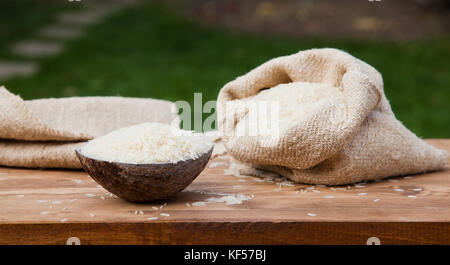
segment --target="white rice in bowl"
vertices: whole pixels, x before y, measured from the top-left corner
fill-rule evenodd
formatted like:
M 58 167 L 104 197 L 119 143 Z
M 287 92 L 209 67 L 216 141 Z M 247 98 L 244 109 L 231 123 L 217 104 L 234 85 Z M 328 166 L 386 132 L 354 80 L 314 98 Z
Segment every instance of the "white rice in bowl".
M 209 138 L 196 133 L 179 129 L 166 124 L 158 123 L 143 123 L 113 131 L 103 136 L 90 141 L 81 148 L 80 153 L 85 156 L 94 159 L 112 162 L 135 164 L 168 163 L 176 163 L 183 160 L 194 159 L 207 152 L 213 147 L 213 143 Z

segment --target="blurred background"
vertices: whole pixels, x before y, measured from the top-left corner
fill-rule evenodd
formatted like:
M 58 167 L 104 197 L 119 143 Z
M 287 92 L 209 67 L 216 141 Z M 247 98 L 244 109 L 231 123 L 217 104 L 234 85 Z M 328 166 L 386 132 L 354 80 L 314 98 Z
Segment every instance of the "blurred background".
M 203 101 L 215 100 L 218 92 L 223 85 L 274 57 L 291 54 L 306 49 L 322 47 L 334 47 L 347 51 L 378 69 L 383 74 L 386 94 L 398 119 L 419 136 L 430 138 L 450 138 L 450 1 L 438 0 L 353 0 L 343 1 L 321 0 L 274 0 L 270 1 L 242 0 L 118 0 L 114 1 L 88 0 L 0 0 L 0 84 L 26 99 L 53 97 L 112 95 L 159 98 L 173 101 L 182 100 L 193 101 L 195 91 L 203 93 Z

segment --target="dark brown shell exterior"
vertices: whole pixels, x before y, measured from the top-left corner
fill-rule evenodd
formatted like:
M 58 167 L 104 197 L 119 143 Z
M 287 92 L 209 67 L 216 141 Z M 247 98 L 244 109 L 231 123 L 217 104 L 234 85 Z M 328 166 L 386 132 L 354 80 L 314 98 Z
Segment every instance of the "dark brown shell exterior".
M 104 161 L 90 158 L 82 155 L 79 150 L 75 151 L 85 171 L 100 185 L 110 192 L 125 200 L 132 202 L 147 202 L 166 199 L 178 193 L 191 184 L 194 179 L 203 171 L 211 156 L 213 148 L 211 150 L 201 155 L 195 159 L 190 159 L 173 163 L 140 164 L 140 165 Z

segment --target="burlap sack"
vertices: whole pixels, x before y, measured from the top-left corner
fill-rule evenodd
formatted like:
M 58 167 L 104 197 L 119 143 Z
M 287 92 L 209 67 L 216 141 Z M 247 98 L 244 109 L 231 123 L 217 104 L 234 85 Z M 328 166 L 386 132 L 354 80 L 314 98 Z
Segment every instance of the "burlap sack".
M 132 125 L 147 122 L 176 123 L 177 115 L 173 103 L 164 100 L 114 97 L 80 97 L 53 99 L 44 99 L 25 101 L 7 91 L 4 87 L 0 87 L 0 165 L 23 167 L 54 168 L 82 168 L 75 155 L 74 150 L 88 140 L 105 134 L 113 130 Z
M 246 74 L 227 84 L 221 89 L 218 98 L 218 126 L 223 135 L 223 140 L 228 151 L 234 158 L 260 169 L 270 170 L 297 182 L 317 184 L 339 185 L 393 176 L 425 172 L 443 168 L 447 160 L 447 152 L 428 145 L 402 125 L 395 117 L 384 93 L 382 77 L 374 68 L 345 52 L 334 49 L 311 49 L 288 56 L 272 59 Z M 248 104 L 235 104 L 241 102 L 249 102 L 251 98 L 276 89 L 296 89 L 311 88 L 312 83 L 307 86 L 303 82 L 316 83 L 319 90 L 323 87 L 334 88 L 337 94 L 327 98 L 314 105 L 307 105 L 308 102 L 300 101 L 289 106 L 295 110 L 293 117 L 280 131 L 279 137 L 274 143 L 268 144 L 258 135 L 243 135 L 236 133 L 241 124 L 248 121 Z

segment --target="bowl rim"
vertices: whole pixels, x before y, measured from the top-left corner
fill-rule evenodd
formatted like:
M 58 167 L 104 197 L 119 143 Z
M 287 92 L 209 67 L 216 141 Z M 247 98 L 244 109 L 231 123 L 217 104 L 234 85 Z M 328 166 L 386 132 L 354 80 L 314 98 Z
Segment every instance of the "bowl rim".
M 212 144 L 211 148 L 204 152 L 199 154 L 197 158 L 191 158 L 183 160 L 179 160 L 174 163 L 168 162 L 160 162 L 148 163 L 138 164 L 119 162 L 103 160 L 93 158 L 83 154 L 81 151 L 82 147 L 75 149 L 76 154 L 85 158 L 99 162 L 114 164 L 121 166 L 132 167 L 141 167 L 162 166 L 173 166 L 178 164 L 179 163 L 185 163 L 191 161 L 196 160 L 212 152 L 214 148 L 214 144 Z

